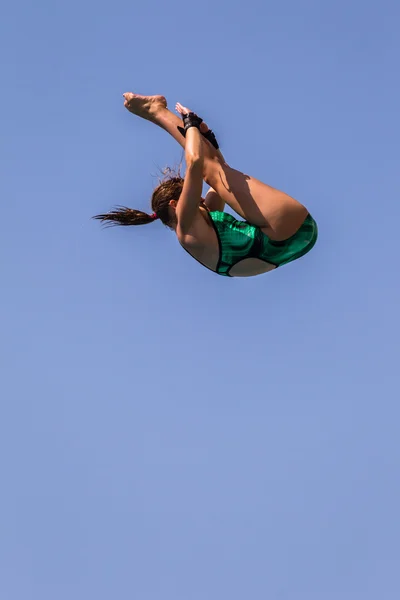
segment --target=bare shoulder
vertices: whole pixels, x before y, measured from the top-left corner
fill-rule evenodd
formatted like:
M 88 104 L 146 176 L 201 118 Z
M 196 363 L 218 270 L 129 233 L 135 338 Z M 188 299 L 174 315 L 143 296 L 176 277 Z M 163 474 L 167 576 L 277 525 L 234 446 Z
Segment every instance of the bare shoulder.
M 200 209 L 188 232 L 181 231 L 178 224 L 176 234 L 179 242 L 184 245 L 193 248 L 199 248 L 209 244 L 210 240 L 214 232 L 212 225 L 208 222 L 208 218 L 206 212 Z
M 188 233 L 183 233 L 178 231 L 180 230 L 177 230 L 176 234 L 179 242 L 181 245 L 189 247 L 194 248 L 202 246 L 201 239 L 197 236 L 190 232 Z

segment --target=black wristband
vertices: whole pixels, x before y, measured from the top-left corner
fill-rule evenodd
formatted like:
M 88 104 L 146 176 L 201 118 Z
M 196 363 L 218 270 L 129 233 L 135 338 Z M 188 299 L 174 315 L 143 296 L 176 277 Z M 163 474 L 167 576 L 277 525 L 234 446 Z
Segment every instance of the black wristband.
M 200 124 L 204 121 L 194 113 L 190 112 L 182 115 L 185 133 L 190 127 L 195 127 L 199 130 Z
M 204 121 L 199 116 L 192 112 L 182 115 L 184 127 L 176 127 L 183 137 L 186 137 L 186 131 L 191 127 L 195 127 L 199 129 L 199 125 Z M 204 137 L 212 144 L 215 149 L 219 150 L 219 145 L 217 141 L 216 137 L 213 131 L 210 129 L 206 132 L 201 132 Z

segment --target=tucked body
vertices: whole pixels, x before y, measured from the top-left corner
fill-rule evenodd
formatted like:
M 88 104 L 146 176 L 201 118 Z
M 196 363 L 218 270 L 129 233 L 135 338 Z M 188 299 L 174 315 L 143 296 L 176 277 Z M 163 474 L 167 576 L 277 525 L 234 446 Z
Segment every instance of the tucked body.
M 304 256 L 314 246 L 317 239 L 317 225 L 305 207 L 292 197 L 230 167 L 221 152 L 214 134 L 196 114 L 178 103 L 176 109 L 181 118 L 168 111 L 164 96 L 149 97 L 126 93 L 125 104 L 129 111 L 158 125 L 172 135 L 185 149 L 186 170 L 185 177 L 169 172 L 153 193 L 151 203 L 153 213 L 125 208 L 98 215 L 98 219 L 122 225 L 137 225 L 150 223 L 158 219 L 174 231 L 182 247 L 195 259 L 209 269 L 220 275 L 234 277 L 246 277 L 262 274 Z M 239 219 L 224 211 L 226 203 L 236 212 Z M 203 181 L 209 184 L 210 190 L 203 199 L 202 194 Z

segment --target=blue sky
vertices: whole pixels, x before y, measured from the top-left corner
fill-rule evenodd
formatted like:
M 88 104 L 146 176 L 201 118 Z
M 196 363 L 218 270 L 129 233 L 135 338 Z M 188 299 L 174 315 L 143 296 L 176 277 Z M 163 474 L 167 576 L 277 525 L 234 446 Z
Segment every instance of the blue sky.
M 393 1 L 224 2 L 175 5 L 163 3 L 23 2 L 3 5 L 0 33 L 2 83 L 0 165 L 2 286 L 0 462 L 2 487 L 0 521 L 0 596 L 6 600 L 107 600 L 111 598 L 143 600 L 265 600 L 397 600 L 400 568 L 399 328 L 398 225 L 400 215 L 398 37 L 399 5 Z M 173 235 L 159 223 L 147 227 L 103 230 L 89 217 L 120 203 L 147 210 L 158 167 L 179 162 L 182 151 L 166 133 L 123 110 L 122 92 L 164 93 L 172 108 L 177 100 L 199 112 L 215 131 L 229 164 L 290 193 L 306 204 L 320 225 L 319 243 L 307 257 L 260 278 L 231 280 L 206 271 L 180 249 Z

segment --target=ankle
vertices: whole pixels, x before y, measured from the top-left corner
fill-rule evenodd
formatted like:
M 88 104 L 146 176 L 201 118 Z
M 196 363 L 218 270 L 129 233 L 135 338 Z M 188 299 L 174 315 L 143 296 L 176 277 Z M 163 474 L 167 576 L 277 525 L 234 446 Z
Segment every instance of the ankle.
M 163 117 L 167 112 L 168 114 L 168 109 L 160 105 L 156 104 L 153 104 L 149 107 L 148 112 L 148 119 L 156 123 L 159 121 L 162 121 Z

